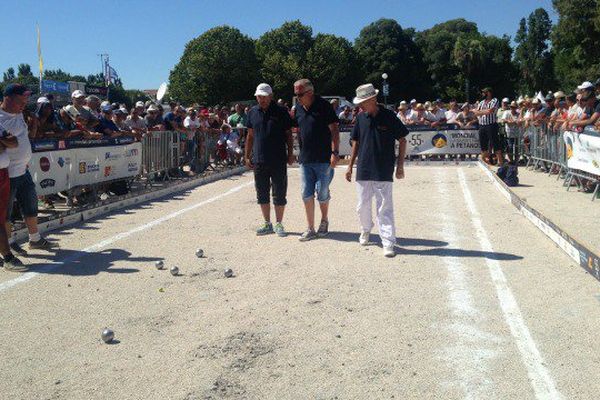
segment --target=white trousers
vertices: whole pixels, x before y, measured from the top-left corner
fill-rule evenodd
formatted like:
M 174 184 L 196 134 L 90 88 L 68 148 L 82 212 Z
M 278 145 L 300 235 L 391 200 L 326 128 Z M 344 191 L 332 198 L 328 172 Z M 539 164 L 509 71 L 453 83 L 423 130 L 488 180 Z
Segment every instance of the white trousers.
M 376 220 L 383 246 L 390 246 L 395 245 L 396 240 L 392 190 L 393 186 L 393 182 L 371 181 L 356 181 L 358 196 L 358 201 L 357 210 L 362 232 L 370 232 L 374 225 L 372 218 L 372 205 L 373 197 L 375 197 L 376 207 Z

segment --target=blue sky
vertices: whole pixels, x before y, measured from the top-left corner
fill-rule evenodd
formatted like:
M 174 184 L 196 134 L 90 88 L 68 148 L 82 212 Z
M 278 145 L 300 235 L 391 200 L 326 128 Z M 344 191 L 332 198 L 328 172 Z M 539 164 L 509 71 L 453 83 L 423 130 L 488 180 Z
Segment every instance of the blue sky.
M 375 0 L 367 1 L 347 0 L 263 1 L 217 0 L 211 1 L 173 0 L 169 1 L 147 0 L 106 0 L 102 1 L 32 0 L 11 1 L 7 8 L 8 0 L 1 0 L 3 4 L 0 49 L 0 72 L 20 63 L 29 63 L 37 75 L 36 22 L 40 25 L 42 36 L 42 50 L 46 69 L 62 69 L 70 73 L 86 75 L 101 72 L 100 53 L 110 53 L 111 64 L 118 72 L 126 88 L 146 89 L 157 88 L 162 81 L 168 80 L 169 72 L 178 61 L 187 42 L 212 27 L 226 24 L 234 26 L 254 38 L 288 20 L 299 19 L 305 24 L 312 26 L 314 32 L 332 33 L 354 40 L 365 25 L 382 17 L 395 19 L 403 26 L 424 30 L 440 22 L 461 17 L 477 23 L 479 30 L 490 34 L 514 36 L 520 19 L 539 7 L 543 7 L 556 19 L 549 0 L 420 0 Z

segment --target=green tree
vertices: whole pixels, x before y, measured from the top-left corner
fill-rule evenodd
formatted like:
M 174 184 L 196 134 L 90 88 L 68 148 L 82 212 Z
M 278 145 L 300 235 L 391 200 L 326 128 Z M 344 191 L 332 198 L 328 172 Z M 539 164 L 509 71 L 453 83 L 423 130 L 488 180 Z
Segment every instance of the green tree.
M 258 63 L 256 58 L 254 42 L 248 36 L 244 35 L 237 29 L 227 26 L 221 26 L 209 30 L 187 43 L 183 54 L 178 63 L 170 73 L 169 86 L 169 95 L 174 98 L 187 103 L 202 102 L 213 104 L 251 98 L 258 79 Z
M 466 36 L 459 36 L 455 43 L 452 55 L 452 61 L 454 65 L 460 69 L 463 78 L 465 82 L 465 98 L 468 103 L 470 100 L 470 79 L 475 68 L 479 66 L 482 62 L 484 51 L 482 43 L 478 38 Z
M 424 94 L 445 98 L 461 97 L 464 92 L 460 77 L 461 70 L 452 60 L 456 42 L 460 36 L 471 37 L 475 37 L 479 35 L 478 29 L 475 23 L 461 19 L 454 19 L 435 25 L 431 28 L 423 31 L 416 34 L 415 40 L 421 51 L 426 65 L 427 75 L 431 81 L 432 91 Z
M 494 92 L 497 97 L 505 97 L 514 98 L 516 91 L 516 85 L 518 78 L 518 72 L 512 60 L 513 50 L 511 46 L 510 38 L 506 35 L 501 38 L 491 35 L 482 35 L 479 40 L 481 41 L 483 48 L 483 52 L 480 64 L 472 76 L 473 90 L 479 92 L 483 87 L 490 86 L 494 89 Z
M 600 77 L 600 26 L 600 2 L 596 0 L 581 0 L 576 2 L 569 0 L 553 0 L 553 6 L 558 16 L 558 20 L 552 32 L 552 49 L 554 56 L 554 70 L 560 86 L 563 90 L 571 90 L 583 81 Z
M 552 28 L 552 23 L 548 14 L 543 8 L 539 8 L 530 14 L 527 20 L 523 18 L 520 23 L 515 39 L 516 45 L 514 60 L 519 70 L 519 89 L 524 92 L 529 93 L 542 90 L 543 91 L 555 87 L 554 73 L 553 68 L 553 58 L 549 46 L 550 36 Z
M 304 25 L 297 20 L 284 23 L 281 27 L 274 29 L 263 34 L 256 43 L 256 53 L 261 65 L 261 74 L 264 81 L 270 84 L 278 97 L 291 98 L 293 94 L 293 83 L 300 78 L 310 78 L 311 69 L 306 61 L 307 55 L 313 44 L 312 28 Z M 318 91 L 322 90 L 317 87 Z
M 401 98 L 406 99 L 429 92 L 429 86 L 424 71 L 424 66 L 421 52 L 413 40 L 414 30 L 403 30 L 396 20 L 389 19 L 380 19 L 363 28 L 355 42 L 355 48 L 364 76 L 364 80 L 378 86 L 382 81 L 381 75 L 385 72 L 389 77 L 388 81 L 390 86 L 390 100 L 394 101 Z
M 318 34 L 315 38 L 314 43 L 307 53 L 306 62 L 310 69 L 307 75 L 313 82 L 318 91 L 323 94 L 332 95 L 340 95 L 349 96 L 353 94 L 355 89 L 361 78 L 359 69 L 351 67 L 356 65 L 357 61 L 357 57 L 351 44 L 347 39 L 333 35 L 327 34 Z
M 3 82 L 10 82 L 16 79 L 15 71 L 13 67 L 9 67 L 5 73 L 3 75 Z
M 18 70 L 17 77 L 20 78 L 26 78 L 33 77 L 33 74 L 31 70 L 31 66 L 28 64 L 19 64 L 17 67 L 17 72 Z

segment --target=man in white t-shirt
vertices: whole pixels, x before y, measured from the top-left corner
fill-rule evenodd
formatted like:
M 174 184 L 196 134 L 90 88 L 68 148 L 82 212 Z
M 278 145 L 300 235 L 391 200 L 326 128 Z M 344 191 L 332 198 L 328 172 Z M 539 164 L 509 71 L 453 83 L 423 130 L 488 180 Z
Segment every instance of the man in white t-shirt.
M 460 112 L 460 109 L 456 101 L 454 101 L 454 100 L 450 102 L 450 106 L 448 111 L 445 112 L 446 122 L 449 124 L 456 124 L 456 119 Z
M 29 232 L 29 249 L 52 249 L 52 244 L 40 236 L 37 218 L 38 213 L 36 188 L 27 167 L 32 155 L 31 146 L 28 135 L 28 127 L 24 120 L 22 112 L 27 104 L 28 98 L 31 92 L 22 84 L 9 84 L 4 91 L 4 99 L 0 107 L 0 122 L 8 132 L 17 138 L 18 146 L 6 150 L 11 160 L 8 169 L 10 180 L 10 195 L 8 207 L 8 216 L 12 215 L 12 208 L 15 198 Z M 20 255 L 27 255 L 26 251 L 15 242 L 10 247 Z M 10 223 L 6 223 L 7 234 L 10 235 L 12 228 Z
M 18 147 L 18 139 L 9 133 L 1 123 L 0 126 L 0 228 L 0 253 L 2 256 L 2 260 L 0 260 L 0 266 L 3 266 L 7 271 L 18 272 L 24 272 L 28 270 L 19 259 L 14 256 L 11 251 L 8 239 L 8 232 L 4 228 L 7 219 L 8 205 L 10 194 L 10 180 L 8 170 L 10 159 L 6 149 Z
M 196 110 L 191 107 L 187 109 L 187 115 L 183 121 L 183 125 L 186 131 L 186 147 L 187 159 L 190 164 L 190 169 L 195 170 L 196 168 L 196 148 L 197 144 L 196 135 L 200 130 L 201 124 L 200 120 L 198 119 Z

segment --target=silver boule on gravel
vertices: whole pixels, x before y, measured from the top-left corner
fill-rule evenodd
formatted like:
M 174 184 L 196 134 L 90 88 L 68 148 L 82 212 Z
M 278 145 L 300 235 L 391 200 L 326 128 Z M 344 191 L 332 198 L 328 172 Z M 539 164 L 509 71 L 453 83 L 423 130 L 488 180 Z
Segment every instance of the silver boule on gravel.
M 197 249 L 195 253 L 198 258 L 202 258 L 204 255 L 204 253 L 202 249 Z
M 155 267 L 160 270 L 164 268 L 164 262 L 161 260 L 155 262 Z
M 170 268 L 170 271 L 171 275 L 176 276 L 179 274 L 179 268 L 176 266 L 174 266 Z
M 232 269 L 225 269 L 224 274 L 224 275 L 226 278 L 230 278 L 233 277 L 234 274 Z
M 101 339 L 102 339 L 104 343 L 109 343 L 113 341 L 114 337 L 114 331 L 108 328 L 104 328 L 104 329 L 101 334 Z

